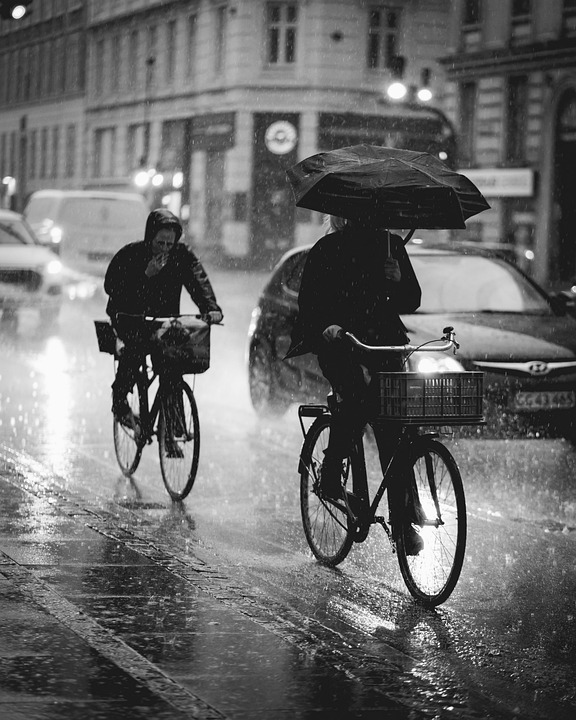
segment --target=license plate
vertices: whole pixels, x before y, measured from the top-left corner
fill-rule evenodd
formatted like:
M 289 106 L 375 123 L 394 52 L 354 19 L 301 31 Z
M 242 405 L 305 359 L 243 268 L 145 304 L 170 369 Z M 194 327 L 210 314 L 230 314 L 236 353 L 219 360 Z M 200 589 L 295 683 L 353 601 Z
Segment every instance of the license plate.
M 521 411 L 544 410 L 565 409 L 573 408 L 576 404 L 576 393 L 573 391 L 542 391 L 540 392 L 520 392 L 515 395 L 513 402 L 513 406 L 514 410 Z

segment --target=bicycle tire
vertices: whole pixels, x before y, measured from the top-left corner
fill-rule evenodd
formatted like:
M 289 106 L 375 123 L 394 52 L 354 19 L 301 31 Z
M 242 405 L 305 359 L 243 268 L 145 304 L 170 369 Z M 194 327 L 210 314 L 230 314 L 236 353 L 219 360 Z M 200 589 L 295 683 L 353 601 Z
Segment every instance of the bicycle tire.
M 163 394 L 161 401 L 158 437 L 160 464 L 163 481 L 170 496 L 175 500 L 183 500 L 190 493 L 196 478 L 198 468 L 200 448 L 200 434 L 199 417 L 196 403 L 192 390 L 183 379 L 175 390 L 177 399 L 173 392 L 162 390 Z M 181 393 L 182 406 L 178 408 L 179 393 Z M 180 425 L 180 417 L 183 421 Z
M 120 422 L 114 416 L 113 421 L 113 435 L 115 452 L 118 464 L 122 472 L 125 476 L 130 477 L 136 470 L 139 464 L 144 446 L 144 442 L 138 431 L 128 427 Z M 128 394 L 127 399 L 129 405 L 134 415 L 139 419 L 142 415 L 142 406 L 141 399 L 147 391 L 139 379 L 134 386 L 133 390 Z
M 413 471 L 420 502 L 429 522 L 438 520 L 432 490 L 436 490 L 442 523 L 435 526 L 428 524 L 420 528 L 420 534 L 424 544 L 422 550 L 416 555 L 408 555 L 405 539 L 406 523 L 393 524 L 399 565 L 403 579 L 411 595 L 426 606 L 438 606 L 448 599 L 457 584 L 463 564 L 466 545 L 467 526 L 465 497 L 460 471 L 454 458 L 446 446 L 431 438 L 422 438 L 412 446 L 410 456 L 410 467 Z
M 304 531 L 309 547 L 316 558 L 325 565 L 334 566 L 342 562 L 348 554 L 353 544 L 353 528 L 350 527 L 347 514 L 335 504 L 322 498 L 319 489 L 319 472 L 327 445 L 330 431 L 330 416 L 322 416 L 315 420 L 308 431 L 302 449 L 300 467 L 300 504 Z

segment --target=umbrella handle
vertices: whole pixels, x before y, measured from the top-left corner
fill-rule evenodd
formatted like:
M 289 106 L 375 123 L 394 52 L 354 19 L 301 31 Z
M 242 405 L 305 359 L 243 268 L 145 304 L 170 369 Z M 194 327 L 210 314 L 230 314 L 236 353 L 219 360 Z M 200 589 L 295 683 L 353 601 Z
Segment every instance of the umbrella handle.
M 403 241 L 405 245 L 408 243 L 413 236 L 416 230 L 416 228 L 412 228 L 408 233 L 404 239 L 404 241 Z

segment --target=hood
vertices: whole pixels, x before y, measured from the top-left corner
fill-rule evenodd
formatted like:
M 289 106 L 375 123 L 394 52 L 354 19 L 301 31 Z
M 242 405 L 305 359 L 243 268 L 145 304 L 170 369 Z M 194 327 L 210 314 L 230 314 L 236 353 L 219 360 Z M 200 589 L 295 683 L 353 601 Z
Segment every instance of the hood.
M 415 344 L 439 337 L 444 327 L 453 326 L 456 332 L 456 339 L 461 346 L 456 355 L 469 360 L 500 361 L 540 361 L 573 360 L 576 356 L 576 320 L 569 316 L 520 315 L 516 313 L 478 313 L 473 316 L 465 314 L 453 314 L 407 315 L 403 316 L 411 342 Z
M 177 241 L 181 238 L 182 232 L 182 226 L 178 218 L 170 211 L 163 208 L 158 208 L 150 212 L 147 219 L 144 238 L 144 242 L 150 243 L 160 229 L 167 228 L 172 229 L 176 231 L 176 237 Z

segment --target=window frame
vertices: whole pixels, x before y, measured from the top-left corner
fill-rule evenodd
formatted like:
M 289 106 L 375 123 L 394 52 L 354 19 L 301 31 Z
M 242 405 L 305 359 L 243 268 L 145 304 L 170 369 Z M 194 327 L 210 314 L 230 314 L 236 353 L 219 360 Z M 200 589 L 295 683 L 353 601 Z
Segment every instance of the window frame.
M 402 18 L 402 7 L 394 4 L 382 3 L 373 3 L 368 7 L 367 25 L 366 67 L 373 71 L 392 70 L 394 66 L 394 60 L 399 54 L 399 40 L 401 36 Z M 382 13 L 386 15 L 385 23 L 379 22 L 376 26 L 372 22 L 372 16 L 376 13 Z M 390 23 L 391 17 L 394 17 L 394 23 Z
M 299 31 L 301 16 L 301 7 L 299 3 L 287 0 L 274 0 L 266 3 L 266 11 L 264 16 L 266 32 L 265 50 L 266 54 L 266 66 L 270 68 L 290 68 L 295 67 L 298 61 Z M 272 16 L 273 9 L 278 9 L 281 16 L 275 20 Z M 294 17 L 290 20 L 290 14 L 294 10 Z M 275 47 L 274 54 L 271 46 Z M 272 41 L 273 36 L 277 39 Z

